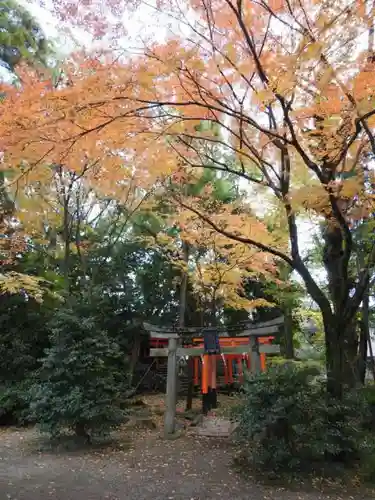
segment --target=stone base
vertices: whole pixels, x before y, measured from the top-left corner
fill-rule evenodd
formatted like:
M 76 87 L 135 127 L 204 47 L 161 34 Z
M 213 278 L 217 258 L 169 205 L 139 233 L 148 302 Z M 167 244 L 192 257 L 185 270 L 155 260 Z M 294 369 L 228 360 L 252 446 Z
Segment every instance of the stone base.
M 233 432 L 238 425 L 227 419 L 218 417 L 205 417 L 203 420 L 202 425 L 196 428 L 196 434 L 207 437 L 217 437 L 228 438 Z

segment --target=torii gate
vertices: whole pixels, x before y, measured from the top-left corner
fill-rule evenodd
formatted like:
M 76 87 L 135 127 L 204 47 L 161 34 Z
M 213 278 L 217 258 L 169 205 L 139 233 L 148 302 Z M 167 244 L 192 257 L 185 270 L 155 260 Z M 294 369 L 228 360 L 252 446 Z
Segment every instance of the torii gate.
M 169 436 L 175 432 L 175 423 L 177 396 L 177 357 L 203 356 L 202 375 L 202 396 L 203 410 L 205 414 L 210 404 L 208 397 L 213 385 L 216 394 L 216 356 L 224 354 L 241 354 L 248 355 L 249 361 L 249 367 L 252 373 L 258 373 L 262 371 L 262 363 L 261 358 L 268 354 L 275 354 L 280 352 L 280 346 L 270 344 L 269 340 L 273 338 L 285 321 L 282 316 L 272 320 L 256 324 L 250 323 L 244 323 L 228 330 L 224 327 L 192 327 L 176 328 L 160 327 L 147 323 L 143 323 L 145 330 L 149 332 L 152 338 L 168 340 L 168 348 L 150 348 L 150 357 L 168 357 L 167 371 L 166 408 L 164 426 L 165 435 Z M 233 331 L 238 331 L 238 335 L 233 335 Z

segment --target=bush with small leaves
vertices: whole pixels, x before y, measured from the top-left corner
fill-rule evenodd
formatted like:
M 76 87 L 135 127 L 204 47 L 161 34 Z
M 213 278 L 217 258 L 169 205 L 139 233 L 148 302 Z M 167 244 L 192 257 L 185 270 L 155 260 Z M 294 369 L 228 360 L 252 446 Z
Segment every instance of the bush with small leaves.
M 369 418 L 368 419 L 365 423 L 367 429 L 370 431 L 374 432 L 375 430 L 375 385 L 374 383 L 370 383 L 363 387 L 362 392 L 363 396 L 367 402 L 369 406 L 370 410 Z
M 106 434 L 109 430 L 122 422 L 125 416 L 124 403 L 124 394 L 128 392 L 128 380 L 126 363 L 117 343 L 110 339 L 106 332 L 96 328 L 96 322 L 90 317 L 78 317 L 74 310 L 67 310 L 57 312 L 52 324 L 51 347 L 48 349 L 39 373 L 39 383 L 34 386 L 30 405 L 32 417 L 40 424 L 41 430 L 49 433 L 52 437 L 56 437 L 70 427 L 78 437 L 90 441 L 91 436 L 97 434 Z
M 367 435 L 363 425 L 368 415 L 369 407 L 359 391 L 348 392 L 340 401 L 333 399 L 327 395 L 324 382 L 319 375 L 319 370 L 315 367 L 293 363 L 286 365 L 276 365 L 266 372 L 247 379 L 244 388 L 244 394 L 241 404 L 234 410 L 234 416 L 240 422 L 237 431 L 239 439 L 244 445 L 245 460 L 257 468 L 275 472 L 311 468 L 325 463 L 339 462 L 346 465 L 351 465 L 373 452 L 372 444 Z
M 31 423 L 28 409 L 30 393 L 30 387 L 32 383 L 31 374 L 29 377 L 23 381 L 19 381 L 7 382 L 0 385 L 0 425 L 26 425 Z

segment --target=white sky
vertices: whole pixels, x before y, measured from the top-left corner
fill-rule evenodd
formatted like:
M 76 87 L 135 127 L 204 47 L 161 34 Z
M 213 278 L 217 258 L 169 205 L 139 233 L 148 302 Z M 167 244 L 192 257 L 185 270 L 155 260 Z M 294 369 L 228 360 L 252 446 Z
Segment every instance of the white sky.
M 94 41 L 91 35 L 82 28 L 62 23 L 51 14 L 54 0 L 42 0 L 47 8 L 40 7 L 40 0 L 16 0 L 22 5 L 29 10 L 40 23 L 45 33 L 49 39 L 55 40 L 57 46 L 63 55 L 68 55 L 76 47 L 84 47 L 90 49 L 95 49 L 106 48 L 106 39 L 105 37 L 98 41 Z M 127 34 L 118 41 L 120 47 L 130 51 L 136 48 L 142 47 L 142 39 L 146 36 L 156 41 L 162 42 L 167 37 L 170 18 L 157 12 L 152 6 L 157 1 L 151 0 L 149 6 L 144 3 L 138 8 L 136 13 L 130 15 L 126 12 L 121 20 Z

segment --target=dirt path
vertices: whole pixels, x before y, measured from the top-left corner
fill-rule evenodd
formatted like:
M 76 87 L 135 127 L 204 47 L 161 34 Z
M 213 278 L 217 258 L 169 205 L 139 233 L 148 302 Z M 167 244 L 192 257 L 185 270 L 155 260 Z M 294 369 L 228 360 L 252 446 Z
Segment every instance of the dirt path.
M 312 493 L 304 494 L 263 487 L 238 476 L 230 467 L 231 451 L 227 444 L 207 439 L 180 438 L 174 441 L 159 440 L 156 434 L 135 438 L 132 449 L 109 449 L 92 452 L 48 453 L 35 451 L 36 432 L 32 430 L 8 430 L 0 433 L 0 499 L 23 500 L 169 500 L 203 500 L 216 499 L 239 500 L 278 500 L 363 499 L 363 496 L 330 496 L 326 494 Z

